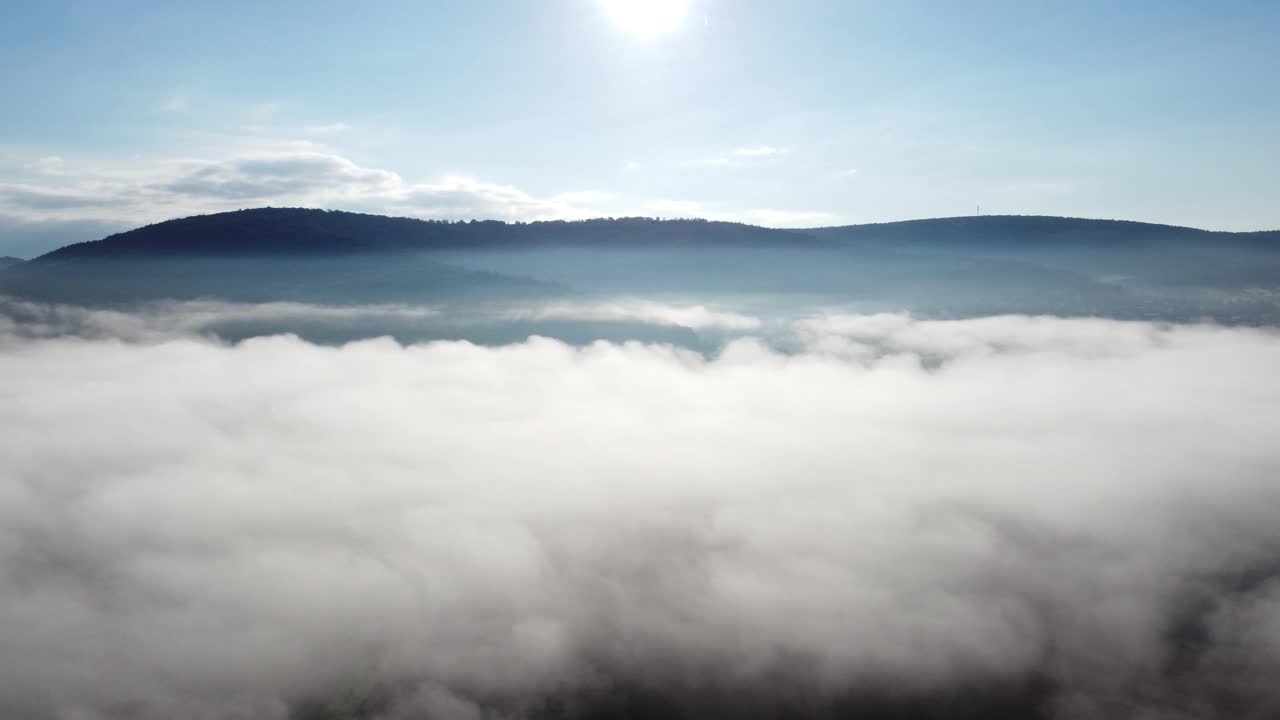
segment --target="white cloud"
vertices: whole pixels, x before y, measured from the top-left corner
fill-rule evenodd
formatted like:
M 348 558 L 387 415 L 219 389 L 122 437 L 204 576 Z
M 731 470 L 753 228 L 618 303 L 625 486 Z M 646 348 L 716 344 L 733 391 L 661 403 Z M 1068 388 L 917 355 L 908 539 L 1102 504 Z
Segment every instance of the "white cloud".
M 839 224 L 841 217 L 831 213 L 813 211 L 799 211 L 765 208 L 743 209 L 729 209 L 711 206 L 696 201 L 678 200 L 659 200 L 647 204 L 648 211 L 660 216 L 690 218 L 704 218 L 710 220 L 745 223 L 770 227 L 789 228 L 808 227 Z
M 189 335 L 216 335 L 222 326 L 246 322 L 293 331 L 299 324 L 310 325 L 356 320 L 364 338 L 397 329 L 424 330 L 433 328 L 455 333 L 510 321 L 573 320 L 596 322 L 634 323 L 701 330 L 708 329 L 739 332 L 759 330 L 763 325 L 757 317 L 698 304 L 669 303 L 633 298 L 606 299 L 591 301 L 559 301 L 511 306 L 494 303 L 471 307 L 452 306 L 445 311 L 434 307 L 388 304 L 356 305 L 324 305 L 292 302 L 240 303 L 209 300 L 189 301 L 159 301 L 132 306 L 128 311 L 84 308 L 79 306 L 38 303 L 0 295 L 0 317 L 13 321 L 12 326 L 0 322 L 0 327 L 28 339 L 72 335 L 89 339 L 117 338 L 135 342 L 156 342 Z M 412 327 L 397 326 L 396 320 L 414 323 Z M 539 331 L 536 325 L 530 326 L 530 335 Z
M 701 217 L 708 211 L 702 203 L 684 200 L 658 200 L 648 204 L 648 210 L 663 216 L 696 217 Z
M 214 332 L 220 324 L 242 322 L 325 322 L 359 320 L 374 328 L 377 321 L 392 320 L 422 321 L 439 317 L 441 311 L 431 307 L 404 305 L 323 305 L 291 302 L 241 303 L 208 300 L 192 301 L 165 301 L 136 305 L 128 311 L 86 308 L 72 305 L 53 305 L 0 296 L 0 329 L 22 338 L 39 338 L 72 335 L 88 339 L 114 338 L 134 342 L 154 342 Z
M 289 107 L 289 103 L 279 100 L 265 100 L 259 102 L 253 103 L 244 108 L 244 115 L 252 121 L 257 122 L 269 121 L 279 116 Z
M 46 156 L 39 158 L 35 161 L 25 166 L 29 169 L 32 169 L 41 174 L 55 176 L 67 174 L 67 169 L 65 161 L 61 156 Z
M 164 111 L 175 113 L 185 112 L 188 108 L 190 103 L 190 94 L 184 91 L 176 91 L 167 97 L 161 106 Z
M 551 303 L 531 308 L 521 308 L 510 313 L 512 317 L 542 319 L 552 318 L 597 321 L 630 321 L 695 329 L 754 330 L 762 325 L 757 318 L 733 312 L 710 309 L 703 305 L 678 305 L 638 299 L 622 299 L 605 301 L 563 302 Z
M 536 197 L 512 186 L 484 182 L 464 176 L 449 176 L 435 183 L 427 183 L 405 186 L 386 200 L 388 208 L 396 212 L 419 217 L 456 219 L 474 218 L 529 221 L 536 220 L 578 219 L 597 214 L 582 206 L 598 202 L 610 196 L 603 193 L 589 192 L 565 193 L 545 198 Z
M 786 149 L 776 147 L 768 145 L 757 145 L 753 146 L 740 147 L 733 150 L 731 154 L 736 157 L 751 158 L 766 158 L 775 157 L 788 153 Z
M 301 129 L 304 134 L 311 135 L 328 135 L 348 132 L 352 129 L 349 124 L 340 122 L 326 124 L 310 125 L 303 126 Z
M 1126 716 L 1269 717 L 1280 707 L 1270 671 L 1280 659 L 1280 583 L 1273 568 L 1280 539 L 1275 414 L 1280 337 L 1264 331 L 1016 318 L 925 324 L 901 317 L 829 317 L 805 328 L 815 342 L 842 336 L 885 348 L 859 359 L 817 349 L 786 356 L 752 341 L 734 342 L 716 359 L 661 346 L 599 344 L 578 350 L 544 339 L 491 350 L 460 342 L 404 347 L 382 339 L 324 349 L 284 336 L 227 346 L 189 337 L 137 344 L 104 339 L 22 339 L 0 328 L 0 611 L 0 711 L 11 717 L 90 717 L 285 717 L 306 698 L 381 700 L 380 717 L 521 713 L 534 703 L 621 703 L 635 687 L 687 717 L 710 707 L 723 716 L 811 701 L 811 717 L 834 716 L 860 697 L 978 711 L 1001 703 L 1009 716 Z
M 742 222 L 771 227 L 787 228 L 808 227 L 837 224 L 840 217 L 832 213 L 811 211 L 795 211 L 763 208 L 747 210 L 737 213 L 731 213 L 725 216 L 735 218 Z
M 189 215 L 268 205 L 317 207 L 446 219 L 550 220 L 649 214 L 741 222 L 776 227 L 797 227 L 837 224 L 839 216 L 825 212 L 771 208 L 732 208 L 676 199 L 634 204 L 609 192 L 590 190 L 535 194 L 517 187 L 460 174 L 413 182 L 390 170 L 361 165 L 312 141 L 273 142 L 220 159 L 183 159 L 106 171 L 72 165 L 56 157 L 41 158 L 30 165 L 42 175 L 22 182 L 0 182 L 0 215 L 15 223 L 87 223 L 125 227 Z M 740 148 L 746 154 L 733 162 L 759 160 L 768 148 Z M 639 168 L 634 161 L 625 168 Z
M 710 157 L 695 161 L 690 164 L 695 165 L 740 168 L 753 167 L 776 163 L 789 153 L 788 149 L 774 146 L 761 144 L 734 148 L 725 154 Z
M 181 160 L 127 172 L 97 173 L 85 170 L 57 184 L 0 183 L 0 213 L 27 222 L 86 220 L 136 224 L 192 214 L 221 211 L 268 204 L 340 208 L 453 219 L 494 218 L 509 220 L 575 219 L 597 214 L 587 208 L 612 197 L 605 193 L 589 191 L 537 196 L 514 187 L 463 176 L 447 176 L 431 182 L 409 182 L 393 171 L 362 166 L 346 158 L 304 142 L 280 145 L 274 149 L 236 155 L 224 160 Z
M 193 163 L 190 171 L 158 187 L 171 193 L 199 198 L 215 198 L 263 200 L 285 197 L 304 196 L 311 193 L 323 193 L 331 197 L 361 197 L 393 194 L 402 190 L 403 182 L 397 174 L 383 170 L 363 168 L 342 157 L 318 152 L 298 152 L 294 153 L 241 157 L 218 163 Z
M 614 194 L 606 192 L 596 191 L 577 191 L 554 194 L 551 198 L 552 201 L 573 205 L 593 205 L 610 201 L 616 198 Z

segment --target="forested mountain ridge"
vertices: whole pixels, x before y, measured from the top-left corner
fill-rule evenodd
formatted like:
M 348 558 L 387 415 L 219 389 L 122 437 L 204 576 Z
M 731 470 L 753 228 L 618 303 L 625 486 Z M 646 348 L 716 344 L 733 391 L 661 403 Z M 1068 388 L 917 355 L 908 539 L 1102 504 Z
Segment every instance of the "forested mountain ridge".
M 1280 324 L 1280 231 L 1235 233 L 1126 221 L 1030 216 L 975 216 L 796 230 L 773 229 L 737 223 L 684 219 L 626 218 L 521 223 L 429 220 L 299 208 L 261 208 L 170 220 L 60 249 L 0 271 L 0 295 L 76 304 L 117 304 L 164 298 L 213 298 L 247 302 L 283 300 L 334 304 L 375 303 L 524 302 L 556 296 L 661 296 L 706 299 L 770 295 L 823 306 L 850 306 L 942 316 L 1017 313 Z
M 1204 243 L 1271 248 L 1280 247 L 1280 231 L 1233 233 L 1130 221 L 1034 216 L 979 216 L 930 219 L 795 230 L 780 230 L 737 223 L 691 219 L 620 218 L 512 223 L 491 220 L 445 221 L 299 208 L 259 208 L 168 220 L 91 241 L 66 246 L 37 258 L 41 262 L 74 258 L 139 256 L 326 255 L 375 252 L 523 248 L 538 246 L 617 248 L 740 247 L 829 247 L 834 244 L 900 244 L 905 247 L 951 245 L 1017 248 L 1065 246 L 1077 248 L 1120 247 L 1135 245 Z
M 783 243 L 812 246 L 829 245 L 833 242 L 794 232 L 733 223 L 701 220 L 661 220 L 650 218 L 629 218 L 512 223 L 490 220 L 444 221 L 298 208 L 261 208 L 176 219 L 149 225 L 98 240 L 69 245 L 37 258 L 42 262 L 75 258 L 136 256 L 321 255 L 376 252 L 521 247 L 554 245 L 612 247 L 702 245 L 765 246 Z

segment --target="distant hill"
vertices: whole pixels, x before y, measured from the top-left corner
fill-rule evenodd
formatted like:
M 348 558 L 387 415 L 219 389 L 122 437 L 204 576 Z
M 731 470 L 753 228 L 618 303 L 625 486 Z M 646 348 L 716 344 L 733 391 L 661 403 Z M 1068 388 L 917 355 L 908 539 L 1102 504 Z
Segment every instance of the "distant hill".
M 101 240 L 71 244 L 37 258 L 39 264 L 76 258 L 277 256 L 290 257 L 388 252 L 493 249 L 525 249 L 537 247 L 631 249 L 654 248 L 824 248 L 846 245 L 865 247 L 986 249 L 1121 248 L 1215 243 L 1223 246 L 1273 249 L 1280 244 L 1280 231 L 1234 233 L 1129 221 L 1037 216 L 981 216 L 929 219 L 796 230 L 779 230 L 736 223 L 681 219 L 628 218 L 514 223 L 495 221 L 441 221 L 300 208 L 259 208 L 170 220 L 115 234 Z
M 172 220 L 65 247 L 0 272 L 0 293 L 33 299 L 90 304 L 125 303 L 148 299 L 209 297 L 241 301 L 290 300 L 327 303 L 434 303 L 479 300 L 511 301 L 565 294 L 701 297 L 768 295 L 771 305 L 786 297 L 805 302 L 950 316 L 1016 312 L 1186 320 L 1210 317 L 1232 322 L 1280 323 L 1280 232 L 1231 233 L 1138 222 L 1033 216 L 960 217 L 784 231 L 728 222 L 631 218 L 523 223 L 488 221 L 447 222 L 309 209 L 261 208 Z
M 817 237 L 854 243 L 895 243 L 904 246 L 951 246 L 969 248 L 997 248 L 1045 249 L 1054 246 L 1076 248 L 1117 248 L 1128 246 L 1176 245 L 1214 243 L 1228 246 L 1280 248 L 1280 231 L 1248 232 L 1218 232 L 1185 227 L 1131 221 L 1041 216 L 992 215 L 929 219 L 808 229 L 801 232 Z
M 544 246 L 642 247 L 713 246 L 830 245 L 829 241 L 798 233 L 726 222 L 632 218 L 514 223 L 495 221 L 450 222 L 298 208 L 263 208 L 175 219 L 112 235 L 101 240 L 72 244 L 36 258 L 41 263 L 79 258 L 200 256 L 204 257 L 332 255 L 366 253 Z
M 22 259 L 9 256 L 0 256 L 0 269 L 2 269 L 20 264 L 24 262 Z

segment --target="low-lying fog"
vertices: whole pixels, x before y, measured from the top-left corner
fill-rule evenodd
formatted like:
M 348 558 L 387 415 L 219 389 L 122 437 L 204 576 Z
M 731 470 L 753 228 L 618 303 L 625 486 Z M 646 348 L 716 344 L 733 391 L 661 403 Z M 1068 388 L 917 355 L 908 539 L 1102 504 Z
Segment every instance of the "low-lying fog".
M 1019 316 L 924 321 L 904 315 L 819 312 L 765 318 L 735 307 L 613 300 L 492 309 L 159 303 L 128 312 L 4 302 L 0 322 L 0 716 L 35 718 L 877 717 L 1268 718 L 1280 713 L 1280 442 L 1280 336 L 1275 330 Z M 340 342 L 382 323 L 423 329 L 508 328 L 489 337 L 404 345 L 390 338 Z M 584 343 L 516 335 L 532 327 L 575 327 Z M 293 335 L 249 336 L 291 325 L 316 342 Z

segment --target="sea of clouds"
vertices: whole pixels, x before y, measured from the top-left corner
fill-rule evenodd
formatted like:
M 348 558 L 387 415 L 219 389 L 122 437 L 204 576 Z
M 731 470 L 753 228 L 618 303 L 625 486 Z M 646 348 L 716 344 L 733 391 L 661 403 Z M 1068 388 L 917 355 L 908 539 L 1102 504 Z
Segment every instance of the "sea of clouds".
M 406 346 L 385 338 L 324 347 L 284 334 L 229 343 L 200 332 L 189 305 L 131 313 L 10 304 L 0 316 L 0 716 L 43 719 L 200 718 L 801 717 L 1269 718 L 1280 712 L 1280 373 L 1280 335 L 1271 330 L 1015 316 L 931 322 L 900 315 L 815 315 L 789 325 L 787 344 L 736 338 L 711 355 L 666 345 L 602 343 L 576 347 L 543 337 L 494 348 L 448 341 Z M 638 308 L 648 318 L 718 319 L 744 331 L 758 326 L 747 318 Z M 276 305 L 236 310 L 267 315 L 350 311 Z M 378 312 L 429 318 L 435 311 L 383 307 Z M 591 317 L 625 314 L 615 302 Z

